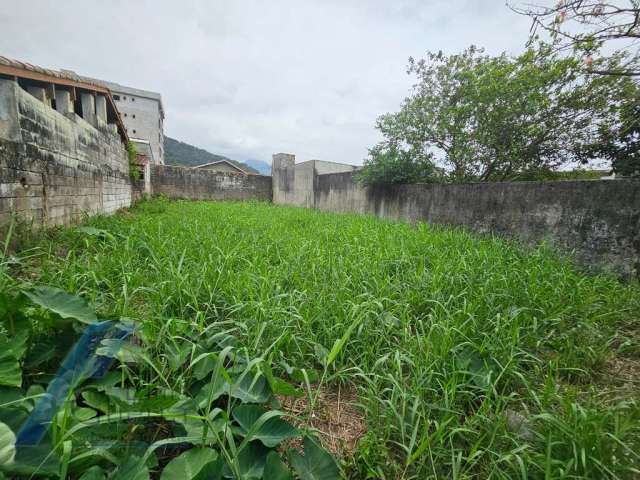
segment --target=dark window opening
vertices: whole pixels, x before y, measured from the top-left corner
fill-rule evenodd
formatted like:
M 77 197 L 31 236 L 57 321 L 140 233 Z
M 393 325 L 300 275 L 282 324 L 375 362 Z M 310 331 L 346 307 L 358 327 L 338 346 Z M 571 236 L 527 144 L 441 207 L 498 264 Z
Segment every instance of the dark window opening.
M 131 100 L 133 103 L 135 100 L 135 98 L 132 97 Z
M 120 96 L 118 95 L 113 95 L 113 99 L 116 101 L 119 101 L 120 100 Z
M 132 114 L 132 118 L 136 118 L 135 114 Z
M 136 130 L 134 128 L 133 133 L 136 134 Z
M 127 117 L 129 115 L 126 113 L 124 113 L 124 117 Z

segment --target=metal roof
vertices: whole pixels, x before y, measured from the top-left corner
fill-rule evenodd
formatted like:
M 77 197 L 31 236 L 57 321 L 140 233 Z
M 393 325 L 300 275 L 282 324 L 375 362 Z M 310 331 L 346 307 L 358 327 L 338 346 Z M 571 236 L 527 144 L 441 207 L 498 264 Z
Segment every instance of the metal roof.
M 195 168 L 201 168 L 215 165 L 223 163 L 227 164 L 241 172 L 248 175 L 248 172 L 245 171 L 241 168 L 231 162 L 227 160 L 218 160 L 220 161 L 216 161 L 203 164 L 192 167 Z

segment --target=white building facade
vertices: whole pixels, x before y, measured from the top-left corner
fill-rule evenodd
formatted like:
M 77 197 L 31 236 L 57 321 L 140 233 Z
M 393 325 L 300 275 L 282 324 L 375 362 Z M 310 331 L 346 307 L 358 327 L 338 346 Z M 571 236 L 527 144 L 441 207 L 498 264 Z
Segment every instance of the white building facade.
M 114 102 L 117 107 L 130 139 L 136 146 L 138 152 L 146 155 L 151 154 L 150 160 L 151 164 L 164 164 L 164 134 L 163 130 L 164 114 L 162 99 L 159 93 L 133 88 L 101 80 L 95 80 L 111 91 Z

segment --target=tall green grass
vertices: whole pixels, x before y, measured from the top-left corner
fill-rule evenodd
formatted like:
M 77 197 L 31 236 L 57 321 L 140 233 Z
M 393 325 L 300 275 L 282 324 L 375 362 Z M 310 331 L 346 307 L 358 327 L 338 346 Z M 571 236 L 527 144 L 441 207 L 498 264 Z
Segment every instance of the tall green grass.
M 530 249 L 508 241 L 472 235 L 463 230 L 383 221 L 366 216 L 340 215 L 254 203 L 169 202 L 157 200 L 141 204 L 130 213 L 89 220 L 88 225 L 109 231 L 110 236 L 91 236 L 74 228 L 55 230 L 26 253 L 22 266 L 8 266 L 0 279 L 0 290 L 33 280 L 78 293 L 93 303 L 104 318 L 127 317 L 139 322 L 148 338 L 157 340 L 149 349 L 150 364 L 169 354 L 171 339 L 200 334 L 205 329 L 233 330 L 249 356 L 270 354 L 280 375 L 302 368 L 331 385 L 348 384 L 356 389 L 368 430 L 353 458 L 346 459 L 345 471 L 353 478 L 635 478 L 640 472 L 640 374 L 634 388 L 621 388 L 611 364 L 639 360 L 640 288 L 604 275 L 586 275 L 545 247 Z M 151 371 L 139 384 L 162 381 L 173 387 L 180 381 Z

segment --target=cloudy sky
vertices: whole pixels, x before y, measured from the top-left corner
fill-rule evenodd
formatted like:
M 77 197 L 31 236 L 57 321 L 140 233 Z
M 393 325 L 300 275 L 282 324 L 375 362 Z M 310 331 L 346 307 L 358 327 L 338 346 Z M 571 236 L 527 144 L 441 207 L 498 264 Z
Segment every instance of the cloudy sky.
M 51 68 L 65 68 L 87 75 L 162 93 L 166 113 L 165 134 L 241 161 L 250 158 L 270 161 L 272 153 L 281 151 L 295 153 L 299 161 L 313 158 L 359 164 L 378 137 L 373 125 L 378 114 L 396 110 L 413 82 L 405 72 L 408 56 L 419 58 L 428 50 L 454 53 L 473 43 L 486 48 L 489 53 L 518 52 L 526 41 L 530 22 L 507 9 L 504 0 L 185 0 L 177 1 L 143 0 L 0 0 L 0 55 Z

